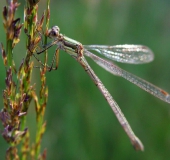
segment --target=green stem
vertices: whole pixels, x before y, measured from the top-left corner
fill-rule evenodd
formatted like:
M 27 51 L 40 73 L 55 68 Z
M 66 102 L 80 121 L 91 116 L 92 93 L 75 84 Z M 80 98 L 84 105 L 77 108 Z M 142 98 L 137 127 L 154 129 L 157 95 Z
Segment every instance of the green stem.
M 13 40 L 7 40 L 6 53 L 7 51 L 7 62 L 8 66 L 12 66 L 13 55 L 12 52 L 12 44 Z

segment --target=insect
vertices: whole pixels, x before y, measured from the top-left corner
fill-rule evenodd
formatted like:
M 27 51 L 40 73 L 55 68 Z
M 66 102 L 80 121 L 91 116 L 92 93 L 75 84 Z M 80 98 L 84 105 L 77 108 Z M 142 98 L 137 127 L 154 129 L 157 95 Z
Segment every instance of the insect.
M 154 56 L 152 52 L 148 47 L 140 45 L 116 45 L 112 46 L 98 45 L 83 45 L 77 41 L 60 34 L 60 30 L 58 26 L 55 26 L 48 30 L 48 37 L 52 39 L 52 42 L 44 46 L 40 51 L 36 52 L 36 54 L 40 54 L 51 47 L 56 45 L 56 51 L 52 61 L 52 65 L 48 66 L 48 70 L 57 69 L 58 65 L 59 50 L 63 50 L 76 60 L 84 69 L 94 82 L 107 101 L 117 118 L 119 122 L 128 136 L 132 144 L 136 150 L 144 150 L 144 147 L 142 143 L 132 130 L 129 124 L 121 110 L 116 102 L 112 97 L 101 81 L 97 76 L 89 65 L 84 56 L 89 57 L 100 66 L 109 72 L 117 76 L 121 76 L 122 77 L 158 98 L 170 104 L 170 97 L 169 93 L 154 85 L 128 72 L 122 69 L 113 63 L 97 56 L 90 52 L 90 50 L 93 50 L 112 60 L 125 63 L 138 64 L 145 63 L 149 62 L 153 60 Z M 44 64 L 33 54 L 36 59 L 44 66 Z M 53 65 L 56 58 L 56 67 L 53 69 Z

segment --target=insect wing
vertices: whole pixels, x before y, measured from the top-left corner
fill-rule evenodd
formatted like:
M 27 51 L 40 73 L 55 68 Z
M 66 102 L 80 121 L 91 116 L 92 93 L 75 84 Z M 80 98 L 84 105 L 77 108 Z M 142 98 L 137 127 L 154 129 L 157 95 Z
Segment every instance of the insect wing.
M 154 58 L 154 54 L 153 53 L 148 47 L 141 45 L 130 45 L 126 44 L 124 45 L 116 45 L 112 46 L 100 45 L 84 45 L 84 48 L 88 50 L 92 50 L 96 51 L 102 55 L 110 59 L 118 62 L 134 64 L 139 64 L 151 62 Z
M 89 57 L 100 66 L 109 72 L 115 75 L 120 76 L 134 84 L 158 98 L 168 103 L 170 103 L 170 96 L 167 92 L 156 86 L 148 82 L 143 79 L 136 76 L 122 69 L 113 63 L 105 60 L 95 55 L 90 52 L 85 50 L 84 53 L 85 55 Z

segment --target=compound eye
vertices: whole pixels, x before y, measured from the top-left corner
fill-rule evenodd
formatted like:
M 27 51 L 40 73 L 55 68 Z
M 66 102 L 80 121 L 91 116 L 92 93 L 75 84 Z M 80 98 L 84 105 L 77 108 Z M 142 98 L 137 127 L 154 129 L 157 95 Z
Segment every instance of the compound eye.
M 53 25 L 52 30 L 54 30 L 58 32 L 60 32 L 60 30 L 58 26 L 54 26 Z
M 48 37 L 53 38 L 55 38 L 57 34 L 56 32 L 50 29 L 48 32 Z
M 59 30 L 60 30 L 58 26 L 53 26 L 50 30 L 49 28 L 48 35 L 50 38 L 56 38 L 59 34 Z
M 53 31 L 53 29 L 50 33 L 51 36 L 54 37 L 57 35 L 56 31 Z

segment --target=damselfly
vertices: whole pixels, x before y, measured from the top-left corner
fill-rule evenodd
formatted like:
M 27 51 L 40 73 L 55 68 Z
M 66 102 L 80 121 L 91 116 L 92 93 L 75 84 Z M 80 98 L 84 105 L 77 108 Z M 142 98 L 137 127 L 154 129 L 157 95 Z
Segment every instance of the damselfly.
M 85 59 L 84 55 L 91 58 L 95 62 L 109 72 L 117 76 L 120 76 L 133 83 L 142 89 L 148 92 L 158 98 L 170 104 L 170 96 L 167 92 L 144 80 L 122 69 L 116 65 L 89 52 L 89 50 L 93 50 L 112 60 L 118 61 L 119 62 L 135 64 L 145 63 L 149 62 L 153 60 L 154 56 L 151 50 L 145 46 L 139 45 L 117 45 L 113 46 L 95 45 L 83 45 L 79 42 L 69 38 L 61 34 L 58 26 L 55 26 L 48 30 L 48 37 L 53 39 L 53 41 L 43 47 L 40 51 L 35 53 L 40 54 L 46 50 L 54 45 L 57 46 L 55 55 L 53 59 L 51 67 L 48 67 L 49 70 L 57 68 L 58 64 L 58 60 L 59 50 L 63 50 L 68 53 L 72 57 L 77 60 L 94 82 L 101 92 L 107 101 L 111 108 L 115 114 L 119 122 L 130 139 L 132 144 L 136 150 L 142 150 L 144 149 L 143 145 L 136 135 L 135 135 L 130 126 L 124 115 L 120 109 L 118 105 L 112 97 L 101 81 L 96 75 Z M 56 59 L 56 68 L 53 68 L 54 59 Z M 41 61 L 37 59 L 37 57 L 33 54 L 40 63 L 45 66 Z

